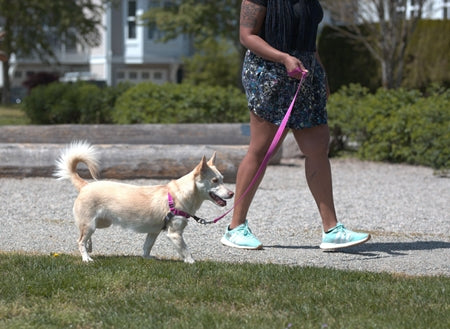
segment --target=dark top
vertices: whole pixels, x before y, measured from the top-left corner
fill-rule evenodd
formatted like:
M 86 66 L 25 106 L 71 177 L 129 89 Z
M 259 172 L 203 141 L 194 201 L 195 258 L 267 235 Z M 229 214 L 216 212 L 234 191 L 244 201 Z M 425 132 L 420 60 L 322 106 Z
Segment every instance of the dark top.
M 283 47 L 278 44 L 272 44 L 276 42 L 270 42 L 271 37 L 266 35 L 270 33 L 279 34 L 271 36 L 273 41 L 282 38 L 283 34 L 278 31 L 274 31 L 274 29 L 266 26 L 268 13 L 266 13 L 266 17 L 263 28 L 261 29 L 260 36 L 270 44 L 280 50 L 289 52 L 294 50 L 305 51 L 316 51 L 316 42 L 318 27 L 323 18 L 323 10 L 318 0 L 285 0 L 285 5 L 291 5 L 293 14 L 289 29 L 293 30 L 286 34 L 287 36 L 286 44 L 289 49 L 279 49 Z M 268 8 L 268 1 L 283 1 L 281 0 L 248 0 L 254 3 Z M 277 16 L 286 17 L 283 12 Z M 282 22 L 276 24 L 282 24 Z

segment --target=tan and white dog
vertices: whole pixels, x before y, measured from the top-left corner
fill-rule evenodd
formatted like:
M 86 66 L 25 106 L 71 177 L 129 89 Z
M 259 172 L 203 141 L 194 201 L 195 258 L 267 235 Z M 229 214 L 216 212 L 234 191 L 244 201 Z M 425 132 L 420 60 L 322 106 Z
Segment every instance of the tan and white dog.
M 114 224 L 142 233 L 148 233 L 143 248 L 143 257 L 149 258 L 151 249 L 157 237 L 163 229 L 167 229 L 167 235 L 170 239 L 185 262 L 190 263 L 194 261 L 182 236 L 183 231 L 187 224 L 187 217 L 172 214 L 168 202 L 168 194 L 172 197 L 176 210 L 193 216 L 205 200 L 209 200 L 222 207 L 226 205 L 225 199 L 233 198 L 234 193 L 224 186 L 222 175 L 215 166 L 215 152 L 207 163 L 204 156 L 199 164 L 189 173 L 184 176 L 165 185 L 149 186 L 139 186 L 110 181 L 94 181 L 89 183 L 80 177 L 76 169 L 79 162 L 86 164 L 92 177 L 96 180 L 99 164 L 95 148 L 86 142 L 74 142 L 65 149 L 57 161 L 57 169 L 54 175 L 59 179 L 70 179 L 74 186 L 79 190 L 79 194 L 74 204 L 73 211 L 75 220 L 80 232 L 78 245 L 83 261 L 88 262 L 93 260 L 88 254 L 92 249 L 91 237 L 97 228 L 106 228 Z

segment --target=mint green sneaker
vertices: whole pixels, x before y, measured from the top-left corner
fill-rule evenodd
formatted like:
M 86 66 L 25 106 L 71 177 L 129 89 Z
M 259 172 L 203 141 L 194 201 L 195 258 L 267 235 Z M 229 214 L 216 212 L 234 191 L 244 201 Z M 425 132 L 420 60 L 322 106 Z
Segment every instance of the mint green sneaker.
M 326 251 L 331 251 L 336 249 L 345 248 L 361 244 L 369 240 L 371 237 L 369 234 L 363 233 L 354 232 L 345 228 L 343 224 L 339 223 L 336 226 L 327 232 L 323 232 L 323 236 L 322 241 L 320 248 Z
M 257 239 L 248 226 L 247 219 L 244 224 L 242 224 L 231 230 L 227 227 L 226 231 L 224 235 L 221 240 L 221 243 L 227 246 L 236 248 L 245 249 L 250 249 L 254 250 L 258 249 L 262 249 L 262 243 Z

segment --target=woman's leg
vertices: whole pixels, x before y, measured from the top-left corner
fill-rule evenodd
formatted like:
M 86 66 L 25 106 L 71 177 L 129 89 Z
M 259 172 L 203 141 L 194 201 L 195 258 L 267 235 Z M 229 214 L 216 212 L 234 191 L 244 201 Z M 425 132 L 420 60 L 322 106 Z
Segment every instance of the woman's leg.
M 267 152 L 279 127 L 271 123 L 260 118 L 250 111 L 250 142 L 248 150 L 239 167 L 236 180 L 235 201 L 239 200 L 249 185 L 259 168 Z M 258 187 L 264 175 L 265 171 L 264 171 L 255 183 L 255 184 L 236 206 L 234 209 L 233 216 L 229 228 L 232 229 L 244 223 L 246 219 L 249 208 Z M 286 130 L 277 147 L 281 145 L 287 131 Z
M 323 228 L 325 232 L 329 230 L 337 225 L 337 221 L 333 198 L 332 181 L 332 177 L 330 164 L 328 156 L 329 137 L 330 139 L 329 129 L 327 125 L 322 125 L 316 127 L 299 130 L 293 130 L 294 136 L 302 152 L 305 156 L 305 172 L 308 185 L 318 207 L 320 215 L 322 219 Z
M 322 219 L 323 229 L 322 241 L 320 248 L 324 250 L 334 250 L 358 245 L 367 241 L 371 238 L 369 234 L 354 232 L 345 228 L 342 224 L 337 222 L 333 198 L 332 179 L 330 164 L 328 157 L 329 133 L 328 125 L 322 125 L 313 128 L 294 131 L 295 138 L 300 148 L 306 157 L 305 162 L 305 169 L 307 182 L 318 207 L 320 215 Z

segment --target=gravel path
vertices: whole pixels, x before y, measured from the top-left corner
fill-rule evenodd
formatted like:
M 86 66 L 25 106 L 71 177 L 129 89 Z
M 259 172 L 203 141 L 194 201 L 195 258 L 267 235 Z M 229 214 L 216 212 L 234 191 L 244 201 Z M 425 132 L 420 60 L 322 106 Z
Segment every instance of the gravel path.
M 339 252 L 324 253 L 318 247 L 321 237 L 321 226 L 315 204 L 305 182 L 303 160 L 298 160 L 280 166 L 270 166 L 255 199 L 249 215 L 252 230 L 264 244 L 264 249 L 260 251 L 237 250 L 223 246 L 219 242 L 229 220 L 229 216 L 215 225 L 203 226 L 191 221 L 185 231 L 185 238 L 196 260 L 214 260 L 228 262 L 247 262 L 285 264 L 296 266 L 314 266 L 353 270 L 362 270 L 410 275 L 441 275 L 450 276 L 450 179 L 433 176 L 432 169 L 414 166 L 385 164 L 338 159 L 332 161 L 335 201 L 339 218 L 348 228 L 370 232 L 373 238 L 366 244 Z M 0 180 L 0 250 L 48 254 L 53 253 L 64 253 L 77 254 L 76 241 L 78 234 L 71 212 L 73 202 L 76 197 L 76 189 L 67 181 L 57 181 L 50 178 L 4 179 Z M 145 236 L 114 227 L 104 230 L 97 230 L 93 237 L 93 259 L 97 255 L 140 255 Z M 160 235 L 151 254 L 160 258 L 179 258 L 165 235 Z M 222 210 L 207 201 L 196 215 L 212 219 L 221 214 Z M 128 182 L 140 185 L 166 183 L 158 180 L 136 180 Z

